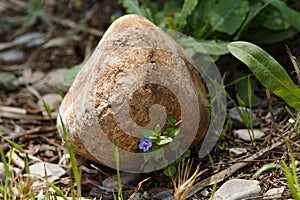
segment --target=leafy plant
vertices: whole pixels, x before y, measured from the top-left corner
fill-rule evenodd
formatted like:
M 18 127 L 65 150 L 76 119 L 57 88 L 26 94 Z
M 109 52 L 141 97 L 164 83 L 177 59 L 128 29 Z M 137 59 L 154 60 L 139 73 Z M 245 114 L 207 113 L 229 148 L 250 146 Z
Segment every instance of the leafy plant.
M 272 92 L 286 101 L 286 103 L 300 111 L 300 90 L 291 79 L 288 74 L 285 70 L 275 59 L 262 49 L 255 45 L 248 42 L 239 41 L 237 42 L 233 42 L 228 45 L 228 48 L 232 55 L 233 55 L 244 63 L 253 73 L 256 77 L 261 83 L 263 85 Z
M 156 126 L 154 130 L 142 130 L 141 132 L 145 137 L 150 139 L 153 145 L 153 148 L 156 149 L 160 148 L 160 147 L 169 143 L 173 141 L 173 138 L 177 136 L 179 134 L 180 130 L 177 126 L 181 123 L 181 121 L 177 122 L 173 117 L 169 116 L 167 116 L 167 120 L 171 126 L 172 127 L 166 128 L 166 131 L 162 132 L 161 128 L 159 124 Z M 143 140 L 144 138 L 140 139 Z
M 281 0 L 242 0 L 238 1 L 232 0 L 221 0 L 223 1 L 211 0 L 203 1 L 193 0 L 166 1 L 163 6 L 159 6 L 150 1 L 126 0 L 118 0 L 126 9 L 127 12 L 144 16 L 160 27 L 164 28 L 168 28 L 182 32 L 192 36 L 199 42 L 203 44 L 208 43 L 215 43 L 216 50 L 219 42 L 233 41 L 241 39 L 250 41 L 261 44 L 266 43 L 272 43 L 284 40 L 300 30 L 300 22 L 299 24 L 300 13 L 290 8 Z M 272 33 L 272 37 L 268 36 Z M 151 9 L 155 7 L 157 9 Z
M 291 163 L 291 167 L 288 166 L 285 161 L 282 161 L 281 165 L 274 163 L 270 163 L 265 165 L 261 168 L 255 173 L 253 174 L 252 179 L 253 179 L 257 178 L 260 174 L 267 170 L 275 168 L 277 168 L 281 169 L 284 173 L 286 177 L 288 186 L 291 192 L 294 199 L 296 200 L 300 200 L 300 190 L 299 179 L 297 175 L 297 169 L 295 157 L 294 157 L 292 149 L 289 142 L 285 138 L 286 145 L 289 151 L 289 155 Z

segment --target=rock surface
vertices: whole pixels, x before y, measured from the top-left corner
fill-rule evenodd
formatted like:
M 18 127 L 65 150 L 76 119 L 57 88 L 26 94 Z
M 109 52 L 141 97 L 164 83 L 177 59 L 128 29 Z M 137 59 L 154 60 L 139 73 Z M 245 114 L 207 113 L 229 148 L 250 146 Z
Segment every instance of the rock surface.
M 229 110 L 229 115 L 232 121 L 233 125 L 233 127 L 238 128 L 245 128 L 246 126 L 245 122 L 244 122 L 239 113 L 239 111 L 243 114 L 250 114 L 250 109 L 243 107 L 234 107 Z M 257 120 L 257 119 L 256 115 L 252 112 L 252 124 L 255 124 Z
M 263 195 L 265 197 L 262 199 L 278 199 L 282 198 L 282 195 L 284 191 L 284 187 L 279 187 L 281 188 L 273 188 L 269 190 Z
M 234 133 L 235 137 L 240 138 L 242 140 L 249 142 L 251 142 L 251 139 L 255 139 L 253 140 L 264 137 L 266 134 L 262 131 L 257 129 L 253 129 L 253 133 L 251 130 L 245 129 L 241 129 L 234 131 Z
M 256 197 L 261 195 L 261 191 L 260 182 L 255 180 L 234 179 L 233 179 L 226 182 L 216 191 L 214 196 L 214 200 L 238 200 L 246 198 Z
M 119 148 L 119 157 L 122 170 L 139 169 L 144 160 L 140 160 L 134 156 L 138 148 L 138 142 L 143 136 L 140 131 L 146 129 L 154 129 L 157 124 L 165 128 L 165 119 L 168 114 L 177 120 L 182 119 L 180 129 L 190 137 L 182 137 L 179 145 L 196 145 L 201 142 L 206 132 L 209 122 L 209 116 L 208 103 L 204 91 L 201 79 L 191 59 L 187 57 L 182 48 L 169 36 L 145 18 L 135 15 L 126 15 L 115 21 L 109 28 L 100 41 L 94 52 L 78 74 L 62 103 L 60 107 L 60 113 L 68 132 L 75 152 L 84 157 L 111 167 L 115 167 L 115 162 L 112 141 L 115 129 L 116 143 Z M 62 134 L 61 124 L 58 118 L 58 130 Z
M 30 170 L 30 172 L 34 175 L 38 175 L 44 177 L 47 173 L 47 176 L 51 176 L 60 177 L 66 173 L 66 172 L 63 168 L 58 165 L 50 163 L 39 162 L 29 166 Z

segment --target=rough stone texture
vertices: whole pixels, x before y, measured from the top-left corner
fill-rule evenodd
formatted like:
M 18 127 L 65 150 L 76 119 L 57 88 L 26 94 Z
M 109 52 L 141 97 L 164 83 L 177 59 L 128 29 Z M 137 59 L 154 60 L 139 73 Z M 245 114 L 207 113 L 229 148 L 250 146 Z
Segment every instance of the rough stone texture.
M 166 129 L 165 118 L 168 114 L 178 120 L 182 118 L 182 130 L 187 130 L 183 134 L 188 137 L 183 137 L 182 143 L 193 138 L 192 146 L 199 144 L 204 137 L 209 123 L 209 115 L 208 104 L 200 77 L 197 70 L 193 67 L 192 60 L 187 57 L 181 47 L 165 33 L 145 18 L 135 15 L 127 15 L 120 18 L 113 23 L 104 35 L 94 52 L 79 73 L 60 106 L 60 113 L 69 134 L 75 153 L 94 161 L 104 164 L 110 163 L 114 166 L 113 146 L 107 143 L 112 143 L 115 127 L 116 129 L 116 142 L 119 149 L 121 166 L 123 160 L 129 159 L 126 164 L 128 168 L 133 167 L 136 160 L 130 160 L 124 152 L 136 152 L 138 148 L 138 142 L 142 136 L 140 131 L 144 129 L 153 129 L 158 124 Z M 62 134 L 60 119 L 58 117 L 58 131 Z M 194 130 L 196 137 L 190 135 Z
M 256 197 L 261 195 L 261 191 L 260 182 L 255 180 L 234 179 L 233 179 L 226 182 L 216 191 L 214 196 L 214 200 L 237 200 L 249 198 Z

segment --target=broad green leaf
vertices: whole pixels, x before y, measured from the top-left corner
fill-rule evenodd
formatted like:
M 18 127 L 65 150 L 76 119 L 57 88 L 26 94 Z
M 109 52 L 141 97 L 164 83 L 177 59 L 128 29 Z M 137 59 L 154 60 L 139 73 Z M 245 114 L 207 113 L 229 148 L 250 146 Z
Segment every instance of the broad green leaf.
M 187 18 L 193 11 L 198 3 L 198 0 L 185 0 L 180 14 L 176 16 L 175 17 L 174 21 L 176 25 L 178 31 L 181 31 L 187 23 Z
M 266 3 L 269 3 L 275 7 L 281 12 L 282 16 L 290 25 L 294 27 L 299 31 L 300 31 L 300 13 L 288 7 L 285 2 L 278 0 L 262 0 Z
M 191 56 L 195 53 L 203 53 L 211 55 L 223 55 L 229 53 L 228 49 L 227 48 L 228 43 L 226 42 L 217 42 L 214 40 L 205 40 L 197 41 L 191 37 L 184 37 L 186 38 L 181 38 L 178 40 L 176 40 L 178 44 L 180 44 L 185 50 L 188 49 L 191 51 L 192 50 L 194 51 L 192 55 L 189 54 L 189 56 Z
M 272 92 L 285 100 L 287 104 L 299 110 L 300 110 L 300 89 L 296 86 L 282 66 L 272 57 L 269 54 L 259 47 L 253 44 L 246 42 L 238 41 L 240 42 L 233 42 L 228 45 L 229 51 L 237 58 L 247 65 L 249 68 L 261 83 Z
M 248 1 L 244 0 L 221 0 L 223 1 L 219 1 L 214 5 L 214 9 L 211 9 L 208 15 L 211 21 L 211 24 L 214 30 L 217 30 L 221 32 L 224 32 L 230 35 L 234 34 L 240 27 L 242 23 L 246 17 L 249 10 L 249 6 Z

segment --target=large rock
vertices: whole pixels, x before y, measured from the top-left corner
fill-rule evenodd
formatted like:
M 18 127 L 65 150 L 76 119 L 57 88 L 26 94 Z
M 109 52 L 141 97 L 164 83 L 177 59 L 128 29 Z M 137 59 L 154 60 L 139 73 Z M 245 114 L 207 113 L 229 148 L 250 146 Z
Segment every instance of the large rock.
M 158 123 L 162 127 L 166 128 L 165 118 L 167 114 L 178 120 L 183 119 L 180 127 L 182 136 L 179 142 L 181 149 L 188 148 L 191 144 L 198 147 L 204 137 L 209 123 L 209 115 L 208 104 L 203 87 L 201 78 L 195 68 L 191 59 L 187 57 L 182 48 L 168 35 L 145 18 L 135 15 L 126 15 L 116 20 L 109 28 L 92 54 L 79 73 L 64 99 L 59 110 L 70 137 L 75 153 L 97 162 L 111 167 L 115 166 L 114 154 L 112 141 L 115 129 L 116 141 L 119 151 L 119 156 L 121 168 L 128 171 L 135 171 L 140 168 L 143 161 L 136 157 L 139 140 L 144 136 L 139 132 L 144 129 L 153 129 Z M 58 117 L 58 131 L 62 134 L 60 119 Z M 175 160 L 175 154 L 170 155 L 166 158 Z

